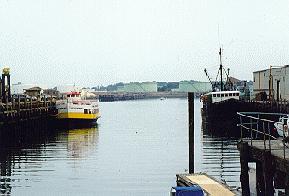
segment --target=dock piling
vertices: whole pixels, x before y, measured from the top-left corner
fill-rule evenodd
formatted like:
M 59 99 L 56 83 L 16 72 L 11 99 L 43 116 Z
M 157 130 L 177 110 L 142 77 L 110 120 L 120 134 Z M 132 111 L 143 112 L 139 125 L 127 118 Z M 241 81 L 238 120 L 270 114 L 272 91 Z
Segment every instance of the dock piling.
M 194 94 L 193 92 L 189 92 L 188 95 L 188 101 L 189 119 L 189 173 L 194 173 Z
M 265 187 L 265 196 L 270 196 L 274 195 L 273 178 L 274 172 L 274 168 L 272 163 L 272 159 L 270 150 L 265 150 L 263 155 L 264 157 L 263 168 Z
M 247 196 L 250 195 L 249 178 L 249 166 L 248 168 L 249 157 L 248 150 L 249 150 L 247 142 L 240 141 L 239 143 L 240 151 L 240 160 L 241 170 L 240 179 L 241 183 L 242 193 L 243 196 Z
M 264 180 L 263 175 L 263 169 L 262 162 L 258 161 L 256 161 L 256 188 L 257 196 L 264 196 L 265 194 Z

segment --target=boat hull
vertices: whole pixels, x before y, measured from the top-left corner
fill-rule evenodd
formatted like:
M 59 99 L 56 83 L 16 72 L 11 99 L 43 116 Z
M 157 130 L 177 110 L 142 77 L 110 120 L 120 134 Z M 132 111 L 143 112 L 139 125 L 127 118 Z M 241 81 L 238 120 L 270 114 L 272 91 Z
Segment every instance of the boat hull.
M 55 122 L 56 123 L 55 125 L 59 127 L 75 128 L 82 127 L 84 128 L 96 126 L 98 118 L 94 119 L 86 119 L 70 118 L 57 118 Z

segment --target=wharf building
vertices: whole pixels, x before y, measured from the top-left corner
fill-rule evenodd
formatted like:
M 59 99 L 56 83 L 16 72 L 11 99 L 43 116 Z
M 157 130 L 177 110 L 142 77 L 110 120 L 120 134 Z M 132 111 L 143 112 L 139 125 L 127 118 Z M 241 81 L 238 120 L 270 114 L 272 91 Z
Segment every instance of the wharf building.
M 284 65 L 286 66 L 275 67 L 271 67 L 268 69 L 261 70 L 253 72 L 253 90 L 255 97 L 258 97 L 258 95 L 263 94 L 263 98 L 265 96 L 266 99 L 279 101 L 280 100 L 289 100 L 289 65 Z

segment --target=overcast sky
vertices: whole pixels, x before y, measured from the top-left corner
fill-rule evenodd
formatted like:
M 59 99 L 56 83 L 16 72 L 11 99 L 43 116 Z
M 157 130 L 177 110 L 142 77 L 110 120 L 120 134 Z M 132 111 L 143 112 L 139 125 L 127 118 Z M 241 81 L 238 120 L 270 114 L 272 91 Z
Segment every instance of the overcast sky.
M 282 65 L 289 64 L 289 2 L 285 0 L 253 0 L 139 0 L 34 0 L 0 0 L 0 67 L 6 66 L 10 67 L 13 82 L 34 83 L 52 86 L 60 84 L 76 84 L 82 86 L 93 86 L 118 82 L 141 81 L 165 81 L 196 80 L 207 81 L 203 69 L 207 67 L 211 76 L 216 77 L 218 65 L 218 49 L 222 44 L 224 58 L 223 65 L 230 67 L 232 76 L 242 79 L 252 79 L 252 71 L 267 68 L 271 65 Z

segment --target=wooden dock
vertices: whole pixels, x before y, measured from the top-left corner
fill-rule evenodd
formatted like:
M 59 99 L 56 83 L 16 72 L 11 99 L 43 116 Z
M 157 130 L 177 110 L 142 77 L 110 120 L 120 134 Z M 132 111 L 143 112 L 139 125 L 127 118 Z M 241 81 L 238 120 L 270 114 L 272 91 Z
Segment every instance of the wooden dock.
M 267 139 L 265 142 L 262 140 L 243 140 L 238 143 L 238 148 L 240 151 L 241 175 L 240 177 L 243 195 L 247 195 L 250 191 L 249 186 L 250 183 L 248 173 L 249 168 L 248 167 L 249 162 L 256 162 L 256 187 L 257 195 L 273 195 L 276 188 L 281 189 L 285 189 L 285 195 L 289 195 L 289 185 L 288 181 L 289 175 L 289 149 L 286 147 L 284 148 L 282 140 L 271 140 L 269 146 L 269 142 Z
M 53 107 L 55 103 L 54 103 L 51 98 L 48 102 L 44 96 L 42 100 L 36 100 L 26 99 L 26 98 L 21 100 L 20 97 L 15 98 L 13 97 L 11 102 L 1 103 L 0 101 L 0 125 L 11 124 L 17 123 L 25 121 L 41 119 L 46 119 L 50 116 L 48 115 L 53 113 Z
M 256 162 L 256 191 L 258 196 L 261 195 L 269 196 L 274 195 L 276 189 L 285 189 L 285 195 L 289 195 L 289 150 L 284 141 L 288 138 L 276 138 L 273 133 L 272 125 L 275 121 L 264 118 L 264 113 L 248 112 L 239 112 L 238 114 L 240 118 L 240 124 L 239 124 L 241 136 L 238 146 L 240 153 L 240 157 L 241 171 L 240 178 L 242 190 L 242 195 L 250 195 L 250 190 L 249 183 L 250 185 L 248 170 L 249 172 L 248 162 Z M 267 115 L 273 115 L 278 116 L 278 113 L 267 113 Z M 259 137 L 255 137 L 258 133 Z
M 231 196 L 238 195 L 232 191 L 225 185 L 221 183 L 209 176 L 203 173 L 198 173 L 200 174 L 177 174 L 177 185 L 180 186 L 191 186 L 196 184 L 200 186 L 207 195 L 218 196 Z

